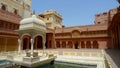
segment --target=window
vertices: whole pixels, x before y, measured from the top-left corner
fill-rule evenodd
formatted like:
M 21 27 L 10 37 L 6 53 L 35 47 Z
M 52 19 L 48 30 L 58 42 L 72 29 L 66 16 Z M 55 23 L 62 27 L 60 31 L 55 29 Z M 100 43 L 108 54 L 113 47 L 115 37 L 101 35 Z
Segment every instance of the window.
M 16 9 L 14 9 L 14 14 L 17 14 L 18 12 L 18 10 Z
M 100 14 L 96 15 L 98 17 L 101 15 L 98 15 Z
M 3 24 L 4 23 L 0 22 L 0 28 L 3 28 Z
M 30 5 L 26 4 L 27 7 L 30 11 Z
M 12 24 L 9 23 L 9 29 L 13 28 L 12 27 Z
M 103 15 L 107 15 L 107 12 L 104 12 Z
M 5 23 L 5 27 L 7 30 L 8 27 L 8 23 Z
M 1 9 L 4 10 L 6 10 L 6 7 L 3 3 Z
M 98 24 L 101 24 L 101 22 L 98 22 Z
M 49 18 L 46 19 L 49 20 Z

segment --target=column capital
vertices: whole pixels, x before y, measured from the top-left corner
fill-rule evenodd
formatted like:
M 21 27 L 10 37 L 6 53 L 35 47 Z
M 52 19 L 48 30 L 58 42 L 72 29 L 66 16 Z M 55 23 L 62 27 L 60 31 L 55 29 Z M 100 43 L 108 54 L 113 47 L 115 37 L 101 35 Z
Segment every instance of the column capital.
M 18 42 L 22 41 L 20 40 L 22 39 L 18 39 Z

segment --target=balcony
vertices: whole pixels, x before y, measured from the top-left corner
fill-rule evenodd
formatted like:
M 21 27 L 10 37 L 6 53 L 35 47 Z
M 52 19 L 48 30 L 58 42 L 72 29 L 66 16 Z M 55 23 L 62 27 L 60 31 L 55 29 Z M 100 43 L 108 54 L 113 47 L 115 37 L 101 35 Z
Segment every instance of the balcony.
M 91 38 L 102 37 L 109 37 L 109 35 L 105 34 L 101 34 L 97 35 L 88 35 L 76 36 L 55 36 L 56 39 L 61 39 L 74 38 L 89 38 L 93 37 Z
M 74 37 L 74 36 L 71 38 L 90 38 L 93 37 L 91 38 L 102 37 L 100 38 L 105 37 L 109 37 L 109 35 L 105 34 L 100 34 L 96 35 L 86 35 Z
M 18 15 L 11 12 L 0 9 L 0 20 L 9 22 L 18 24 L 22 18 Z
M 55 36 L 56 39 L 62 39 L 73 38 L 71 36 Z

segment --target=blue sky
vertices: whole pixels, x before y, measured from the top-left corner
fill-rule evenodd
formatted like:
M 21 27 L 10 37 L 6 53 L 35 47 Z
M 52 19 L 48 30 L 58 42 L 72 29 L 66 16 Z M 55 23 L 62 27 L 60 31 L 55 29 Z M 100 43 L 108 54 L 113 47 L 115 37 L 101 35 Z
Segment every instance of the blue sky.
M 55 10 L 60 14 L 62 15 L 64 25 L 68 27 L 70 26 L 74 26 L 85 25 L 94 24 L 94 15 L 99 13 L 109 11 L 107 10 L 112 9 L 118 7 L 119 4 L 115 1 L 117 0 L 32 0 L 32 11 L 35 10 L 37 15 L 40 13 L 45 12 L 47 10 L 51 9 Z

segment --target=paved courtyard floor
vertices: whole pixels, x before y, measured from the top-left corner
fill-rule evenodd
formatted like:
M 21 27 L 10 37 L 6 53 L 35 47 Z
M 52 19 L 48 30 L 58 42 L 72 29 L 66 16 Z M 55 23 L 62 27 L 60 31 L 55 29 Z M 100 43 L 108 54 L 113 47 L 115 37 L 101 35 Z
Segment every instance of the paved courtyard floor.
M 113 67 L 111 68 L 120 68 L 120 50 L 118 49 L 108 49 L 104 50 L 104 51 L 102 50 L 104 49 L 63 49 L 59 48 L 61 49 L 47 49 L 44 51 L 50 51 L 48 52 L 52 51 L 56 51 L 60 54 L 58 55 L 63 55 L 63 52 L 85 52 L 98 53 L 104 53 L 104 52 L 105 50 L 105 52 L 108 56 L 109 57 L 105 57 L 108 58 L 109 61 L 111 66 Z M 0 58 L 1 59 L 3 55 L 4 58 L 3 54 Z M 40 49 L 41 51 L 43 50 L 41 49 Z

